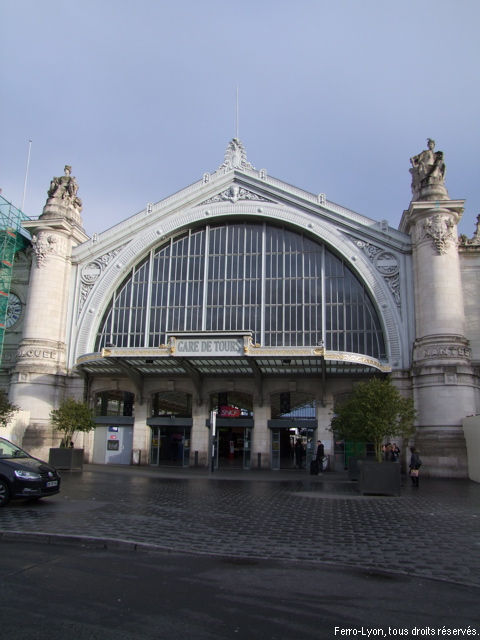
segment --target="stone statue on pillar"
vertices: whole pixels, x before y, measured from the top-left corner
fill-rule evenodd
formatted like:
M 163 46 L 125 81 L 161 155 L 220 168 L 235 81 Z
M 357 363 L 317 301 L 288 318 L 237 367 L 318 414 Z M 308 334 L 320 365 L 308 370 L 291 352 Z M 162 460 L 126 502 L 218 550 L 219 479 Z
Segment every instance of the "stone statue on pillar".
M 82 226 L 81 214 L 82 208 L 82 201 L 77 195 L 78 189 L 78 185 L 75 177 L 71 175 L 71 165 L 65 165 L 64 170 L 64 175 L 59 177 L 54 177 L 51 181 L 47 194 L 48 197 L 41 218 L 65 217 Z
M 449 198 L 444 182 L 446 168 L 442 151 L 435 151 L 435 141 L 429 138 L 427 141 L 427 149 L 412 157 L 410 160 L 412 167 L 410 170 L 412 177 L 412 192 L 414 201 L 421 200 L 444 200 Z

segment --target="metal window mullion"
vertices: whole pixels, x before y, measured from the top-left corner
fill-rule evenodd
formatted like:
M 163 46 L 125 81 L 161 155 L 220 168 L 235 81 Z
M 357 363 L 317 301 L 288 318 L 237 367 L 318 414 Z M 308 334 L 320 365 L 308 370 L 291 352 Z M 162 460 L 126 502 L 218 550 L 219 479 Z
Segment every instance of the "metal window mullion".
M 301 293 L 302 315 L 302 336 L 301 340 L 302 340 L 301 344 L 305 346 L 305 315 L 307 312 L 305 301 L 305 257 L 306 259 L 304 248 L 304 241 L 302 236 L 301 268 L 302 270 L 302 288 Z
M 225 244 L 223 256 L 224 258 L 223 281 L 224 290 L 223 293 L 223 309 L 222 328 L 225 332 L 226 319 L 227 301 L 228 280 L 227 282 L 228 269 L 227 271 L 228 258 L 227 254 L 228 248 L 228 241 L 230 226 L 225 224 Z
M 117 301 L 117 290 L 115 290 L 112 303 L 111 328 L 110 326 L 110 344 L 114 344 L 114 339 L 115 317 L 115 308 Z
M 247 226 L 245 225 L 243 229 L 243 284 L 242 300 L 241 323 L 241 328 L 246 330 L 245 321 L 246 292 L 247 266 L 247 259 L 246 255 L 247 249 Z
M 168 269 L 167 290 L 166 303 L 165 326 L 165 334 L 167 334 L 169 329 L 169 321 L 170 299 L 171 277 L 172 264 L 173 252 L 173 237 L 170 240 L 170 249 L 168 259 Z M 164 337 L 166 340 L 166 335 Z
M 207 308 L 208 279 L 209 271 L 209 257 L 210 243 L 209 239 L 210 231 L 210 227 L 208 224 L 205 228 L 205 248 L 203 253 L 204 257 L 204 273 L 203 277 L 204 281 L 203 291 L 202 312 L 202 320 L 201 324 L 202 328 L 202 332 L 206 330 Z
M 149 345 L 150 335 L 151 302 L 152 298 L 153 266 L 154 261 L 153 256 L 153 249 L 151 249 L 149 257 L 149 263 L 147 283 L 147 295 L 145 311 L 145 318 L 144 341 L 144 346 L 146 349 Z
M 187 328 L 187 311 L 189 307 L 188 295 L 189 291 L 189 271 L 191 248 L 191 229 L 189 229 L 187 249 L 186 264 L 185 287 L 185 313 L 184 315 L 183 328 L 185 332 Z
M 327 348 L 326 333 L 326 309 L 325 268 L 325 246 L 323 243 L 322 245 L 320 261 L 320 286 L 321 288 L 320 299 L 321 325 L 320 323 L 321 335 L 321 340 L 325 348 Z M 318 327 L 317 317 L 316 319 L 316 326 Z
M 282 307 L 281 312 L 282 316 L 282 320 L 281 343 L 283 347 L 286 343 L 286 326 L 285 317 L 286 313 L 285 308 L 286 302 L 286 298 L 285 294 L 286 290 L 286 286 L 285 285 L 287 280 L 286 275 L 286 267 L 285 244 L 285 236 L 283 233 L 282 238 L 282 257 L 281 255 L 282 269 L 284 286 L 282 288 Z M 288 281 L 291 283 L 291 280 Z M 277 281 L 278 283 L 278 276 Z
M 131 330 L 132 320 L 132 312 L 134 292 L 135 284 L 134 286 L 135 280 L 136 269 L 134 266 L 132 270 L 131 281 L 131 289 L 129 297 L 128 311 L 127 334 L 127 347 L 130 347 Z
M 262 237 L 261 270 L 261 314 L 260 335 L 261 345 L 264 346 L 265 344 L 265 307 L 266 285 L 266 277 L 265 273 L 266 261 L 266 223 L 264 222 L 262 226 Z

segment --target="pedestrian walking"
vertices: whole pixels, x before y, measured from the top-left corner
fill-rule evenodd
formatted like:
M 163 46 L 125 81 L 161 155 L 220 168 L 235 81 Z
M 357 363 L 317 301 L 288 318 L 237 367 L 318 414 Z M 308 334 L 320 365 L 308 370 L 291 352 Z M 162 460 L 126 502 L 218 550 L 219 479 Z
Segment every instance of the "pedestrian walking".
M 412 485 L 417 488 L 419 487 L 419 471 L 422 464 L 418 451 L 417 452 L 414 446 L 410 447 L 411 456 L 409 466 L 410 472 L 410 476 L 412 481 Z

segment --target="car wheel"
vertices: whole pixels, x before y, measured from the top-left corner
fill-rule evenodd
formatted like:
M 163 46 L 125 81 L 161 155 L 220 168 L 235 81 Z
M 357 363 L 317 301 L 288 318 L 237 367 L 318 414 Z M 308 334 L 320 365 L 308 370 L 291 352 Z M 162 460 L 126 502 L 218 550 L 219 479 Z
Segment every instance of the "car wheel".
M 4 506 L 9 502 L 10 498 L 10 494 L 8 486 L 5 481 L 0 479 L 0 507 Z

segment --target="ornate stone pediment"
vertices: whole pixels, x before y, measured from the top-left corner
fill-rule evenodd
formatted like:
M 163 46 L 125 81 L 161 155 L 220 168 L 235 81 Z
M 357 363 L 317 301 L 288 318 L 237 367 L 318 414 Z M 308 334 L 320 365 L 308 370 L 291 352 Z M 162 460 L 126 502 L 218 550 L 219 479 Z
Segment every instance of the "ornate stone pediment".
M 231 187 L 201 203 L 202 205 L 220 202 L 230 202 L 234 203 L 238 201 L 244 201 L 246 200 L 251 201 L 274 202 L 251 191 L 237 185 L 232 185 Z

